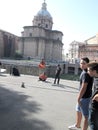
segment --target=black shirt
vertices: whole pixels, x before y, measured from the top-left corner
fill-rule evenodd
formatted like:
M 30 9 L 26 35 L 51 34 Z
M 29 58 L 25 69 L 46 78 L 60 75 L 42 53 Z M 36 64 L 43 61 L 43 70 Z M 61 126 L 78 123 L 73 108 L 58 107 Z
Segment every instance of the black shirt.
M 91 108 L 94 109 L 98 111 L 98 102 L 94 100 L 94 101 L 91 102 Z M 96 90 L 92 98 L 97 94 L 98 94 L 98 90 Z
M 94 80 L 94 91 L 92 95 L 92 99 L 97 93 L 98 95 L 98 77 L 95 77 Z M 98 102 L 96 101 L 92 101 L 91 104 L 91 108 L 98 111 Z
M 84 98 L 90 98 L 92 95 L 92 88 L 93 82 L 93 78 L 91 77 L 90 76 L 87 72 L 86 70 L 83 70 L 80 76 L 80 90 L 81 88 L 82 83 L 87 83 L 87 88 L 83 96 L 81 97 Z
M 56 72 L 56 76 L 59 76 L 61 72 L 61 67 L 57 67 Z

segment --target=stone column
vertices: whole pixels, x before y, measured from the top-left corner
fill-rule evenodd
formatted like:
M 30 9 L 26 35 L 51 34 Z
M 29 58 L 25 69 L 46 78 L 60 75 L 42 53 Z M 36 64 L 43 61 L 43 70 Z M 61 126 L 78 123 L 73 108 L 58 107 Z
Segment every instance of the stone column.
M 79 68 L 78 70 L 79 66 L 78 64 L 75 64 L 75 69 L 74 74 L 77 75 L 78 75 L 78 74 Z
M 65 74 L 68 74 L 68 62 L 65 66 Z

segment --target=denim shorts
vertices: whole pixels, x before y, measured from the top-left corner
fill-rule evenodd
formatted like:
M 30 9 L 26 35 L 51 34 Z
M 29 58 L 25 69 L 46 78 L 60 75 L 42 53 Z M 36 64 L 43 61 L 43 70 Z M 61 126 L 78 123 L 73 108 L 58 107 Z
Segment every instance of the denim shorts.
M 89 106 L 91 98 L 81 98 L 80 103 L 81 103 L 81 107 L 77 102 L 76 107 L 76 111 L 80 112 L 86 117 L 90 116 L 89 115 Z

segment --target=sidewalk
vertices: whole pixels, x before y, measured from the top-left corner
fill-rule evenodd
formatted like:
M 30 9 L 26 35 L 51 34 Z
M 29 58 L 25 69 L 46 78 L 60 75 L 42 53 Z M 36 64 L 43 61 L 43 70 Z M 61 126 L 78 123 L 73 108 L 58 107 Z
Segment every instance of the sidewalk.
M 60 85 L 53 85 L 54 78 L 48 78 L 46 82 L 38 81 L 38 77 L 36 76 L 22 75 L 20 77 L 16 77 L 8 75 L 9 74 L 5 74 L 0 76 L 0 130 L 67 130 L 69 125 L 71 125 L 75 123 L 75 110 L 76 100 L 78 92 L 78 84 L 80 84 L 76 81 L 60 80 Z M 21 87 L 22 82 L 24 82 L 25 88 Z

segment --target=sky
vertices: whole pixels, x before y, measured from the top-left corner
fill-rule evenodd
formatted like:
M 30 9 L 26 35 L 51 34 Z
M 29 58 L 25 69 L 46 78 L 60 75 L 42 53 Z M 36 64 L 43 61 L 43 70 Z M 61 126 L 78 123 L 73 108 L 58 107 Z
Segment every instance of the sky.
M 57 30 L 63 32 L 63 39 L 62 41 L 64 45 L 64 52 L 65 54 L 68 53 L 70 43 L 75 40 L 76 41 L 82 42 L 94 36 L 98 33 L 98 0 L 46 0 L 47 5 L 47 9 L 51 15 L 53 19 L 53 30 Z M 19 36 L 21 36 L 21 32 L 23 31 L 23 27 L 26 26 L 32 26 L 32 21 L 34 17 L 41 8 L 44 0 L 0 0 L 0 29 L 1 29 L 16 35 Z

